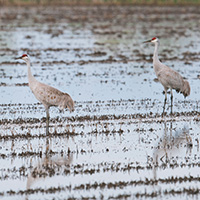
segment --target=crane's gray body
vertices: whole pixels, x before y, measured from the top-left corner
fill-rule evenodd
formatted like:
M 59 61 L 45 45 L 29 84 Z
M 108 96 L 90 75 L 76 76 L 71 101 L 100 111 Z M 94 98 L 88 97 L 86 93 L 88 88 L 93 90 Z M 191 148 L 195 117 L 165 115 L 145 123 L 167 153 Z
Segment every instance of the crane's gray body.
M 29 86 L 31 90 L 37 99 L 44 105 L 45 109 L 47 109 L 52 106 L 56 106 L 61 110 L 65 110 L 63 109 L 68 108 L 70 111 L 71 113 L 74 109 L 74 103 L 72 99 L 69 94 L 61 92 L 62 91 L 57 90 L 57 89 L 45 84 L 38 81 L 33 77 L 29 78 Z
M 184 80 L 182 76 L 180 74 L 169 67 L 160 62 L 159 57 L 158 59 L 158 55 L 159 39 L 155 44 L 155 49 L 153 59 L 153 67 L 157 77 L 159 81 L 163 86 L 165 90 L 171 89 L 175 89 L 177 92 L 181 92 L 186 98 L 190 93 L 190 86 L 187 80 Z

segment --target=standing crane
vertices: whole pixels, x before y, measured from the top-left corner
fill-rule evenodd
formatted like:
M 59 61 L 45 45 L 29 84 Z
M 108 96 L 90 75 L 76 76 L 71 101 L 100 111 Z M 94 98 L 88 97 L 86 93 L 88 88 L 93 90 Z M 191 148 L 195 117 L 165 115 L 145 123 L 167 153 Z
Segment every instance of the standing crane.
M 48 136 L 49 130 L 49 117 L 50 119 L 49 112 L 49 108 L 52 106 L 56 106 L 61 110 L 65 110 L 63 109 L 67 108 L 71 111 L 70 112 L 74 111 L 74 102 L 70 96 L 69 94 L 65 93 L 62 92 L 57 89 L 45 84 L 40 82 L 35 79 L 31 72 L 31 66 L 30 59 L 27 54 L 23 54 L 23 55 L 15 59 L 21 59 L 25 61 L 27 65 L 28 69 L 28 78 L 29 86 L 31 90 L 37 99 L 44 105 L 46 112 L 46 133 Z
M 155 44 L 155 48 L 153 58 L 153 67 L 157 77 L 160 83 L 163 85 L 165 94 L 164 104 L 163 109 L 163 113 L 162 113 L 164 116 L 166 102 L 167 100 L 167 90 L 170 89 L 171 97 L 171 113 L 172 115 L 173 101 L 173 93 L 172 91 L 173 89 L 183 94 L 185 98 L 190 95 L 190 86 L 187 80 L 184 80 L 182 76 L 180 74 L 169 67 L 160 62 L 159 58 L 158 57 L 158 51 L 159 45 L 160 43 L 158 38 L 155 37 L 150 40 L 143 42 L 146 43 L 151 42 Z

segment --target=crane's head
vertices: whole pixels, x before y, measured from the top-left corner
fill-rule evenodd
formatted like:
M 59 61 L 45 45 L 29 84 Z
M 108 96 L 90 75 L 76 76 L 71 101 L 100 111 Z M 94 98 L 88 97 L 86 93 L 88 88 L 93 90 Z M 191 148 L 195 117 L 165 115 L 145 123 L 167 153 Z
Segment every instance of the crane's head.
M 29 60 L 29 58 L 27 54 L 23 54 L 23 55 L 15 59 L 21 59 L 25 61 L 25 62 Z
M 142 42 L 145 43 L 146 43 L 150 42 L 155 43 L 159 41 L 160 40 L 156 37 L 154 37 L 150 40 Z

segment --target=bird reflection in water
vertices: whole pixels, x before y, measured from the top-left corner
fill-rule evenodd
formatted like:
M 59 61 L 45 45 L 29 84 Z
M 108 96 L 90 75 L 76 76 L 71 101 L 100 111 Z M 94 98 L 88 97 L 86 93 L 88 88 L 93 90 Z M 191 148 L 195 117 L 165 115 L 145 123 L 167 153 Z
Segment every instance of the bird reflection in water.
M 50 179 L 61 174 L 62 172 L 63 171 L 69 168 L 73 160 L 73 156 L 71 153 L 67 153 L 67 155 L 64 155 L 64 153 L 58 154 L 52 156 L 51 152 L 50 141 L 49 143 L 49 138 L 46 139 L 46 144 L 45 157 L 40 159 L 36 165 L 33 168 L 28 176 L 27 181 L 26 187 L 27 191 L 37 183 L 38 183 L 41 181 L 46 179 L 46 178 Z M 26 200 L 28 200 L 28 194 L 26 197 Z
M 164 134 L 162 138 L 160 140 L 153 154 L 154 170 L 154 179 L 158 178 L 157 177 L 156 170 L 161 166 L 166 166 L 171 163 L 175 163 L 177 156 L 181 156 L 184 151 L 184 156 L 191 152 L 193 145 L 191 136 L 189 134 L 189 127 L 185 126 L 181 129 L 173 131 L 172 123 L 174 122 L 170 121 L 169 129 L 167 126 L 167 122 L 165 120 L 164 125 Z

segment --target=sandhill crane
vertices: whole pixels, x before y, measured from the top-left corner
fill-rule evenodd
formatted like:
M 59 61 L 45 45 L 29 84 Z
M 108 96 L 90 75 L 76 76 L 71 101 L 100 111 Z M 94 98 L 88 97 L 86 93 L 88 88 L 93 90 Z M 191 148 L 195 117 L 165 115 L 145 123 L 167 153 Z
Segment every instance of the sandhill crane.
M 160 83 L 163 85 L 165 93 L 165 97 L 163 109 L 163 114 L 164 116 L 166 102 L 167 100 L 167 90 L 170 89 L 171 97 L 171 113 L 172 115 L 173 99 L 173 95 L 172 90 L 175 89 L 176 91 L 181 93 L 186 97 L 190 95 L 190 86 L 187 80 L 184 80 L 182 76 L 177 72 L 173 70 L 169 67 L 160 62 L 159 58 L 158 57 L 158 51 L 159 45 L 160 43 L 158 38 L 155 37 L 150 40 L 143 42 L 146 43 L 151 42 L 155 44 L 155 48 L 153 58 L 153 67 L 157 77 Z
M 46 133 L 48 136 L 49 130 L 49 117 L 50 119 L 49 112 L 49 108 L 52 106 L 57 106 L 60 110 L 64 110 L 67 107 L 70 111 L 70 112 L 74 111 L 74 102 L 68 93 L 64 93 L 50 86 L 40 82 L 35 79 L 31 72 L 31 66 L 30 59 L 27 54 L 23 54 L 21 57 L 15 58 L 17 59 L 21 59 L 25 61 L 27 65 L 28 69 L 28 78 L 29 86 L 31 90 L 37 99 L 44 105 L 46 112 Z

